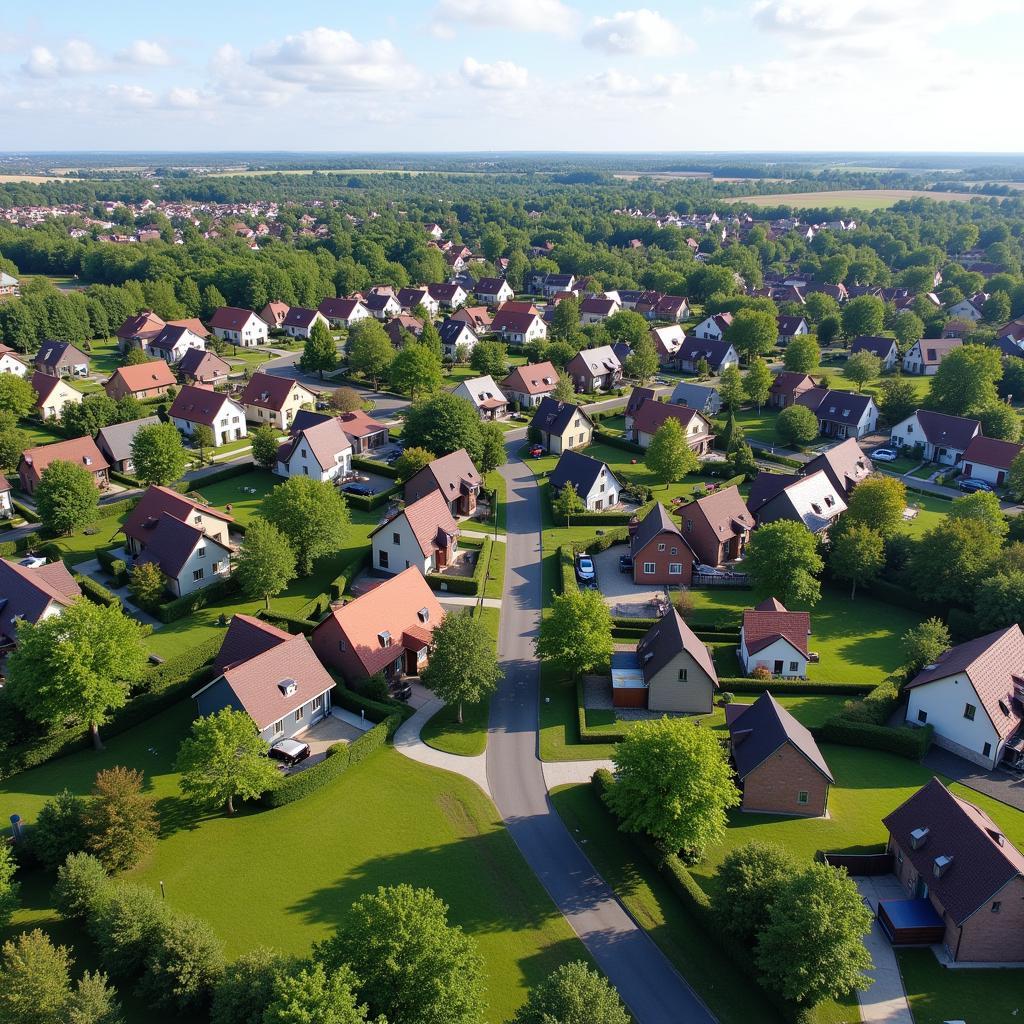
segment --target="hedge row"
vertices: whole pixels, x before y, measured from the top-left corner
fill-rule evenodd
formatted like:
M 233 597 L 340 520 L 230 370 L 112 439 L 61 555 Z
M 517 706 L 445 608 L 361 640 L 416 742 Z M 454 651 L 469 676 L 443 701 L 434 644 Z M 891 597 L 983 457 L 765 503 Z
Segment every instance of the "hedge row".
M 626 728 L 614 732 L 604 729 L 599 732 L 591 730 L 586 722 L 586 709 L 584 703 L 584 691 L 582 679 L 577 679 L 576 690 L 577 720 L 580 744 L 605 744 L 622 742 L 626 737 Z
M 342 566 L 342 570 L 336 578 L 331 582 L 330 595 L 332 600 L 340 600 L 352 579 L 368 567 L 371 556 L 372 548 L 361 548 L 358 553 Z
M 112 470 L 109 475 L 113 481 L 129 487 L 142 488 L 146 486 L 142 481 L 127 474 Z
M 932 743 L 933 729 L 931 725 L 896 728 L 852 720 L 840 715 L 824 723 L 816 732 L 818 740 L 882 750 L 918 761 L 926 754 Z
M 872 684 L 843 681 L 806 681 L 784 678 L 761 680 L 744 677 L 719 677 L 719 688 L 736 693 L 759 694 L 767 690 L 775 689 L 796 692 L 811 695 L 846 695 L 863 696 L 871 692 L 873 688 Z
M 479 545 L 479 552 L 472 576 L 447 575 L 434 572 L 426 574 L 426 580 L 433 590 L 443 590 L 449 593 L 475 596 L 479 595 L 484 586 L 493 543 L 491 537 L 484 537 Z M 462 545 L 466 547 L 476 547 L 476 544 L 463 538 Z
M 202 487 L 252 472 L 256 467 L 251 463 L 232 463 L 190 481 L 195 486 Z
M 116 501 L 100 504 L 97 511 L 97 517 L 101 519 L 117 517 L 134 509 L 140 500 L 140 496 L 134 496 Z
M 364 470 L 382 476 L 397 480 L 398 472 L 393 466 L 386 463 L 376 461 L 370 458 L 362 456 L 353 456 L 352 461 L 352 467 Z
M 149 670 L 138 691 L 125 706 L 113 712 L 101 731 L 104 738 L 112 737 L 145 721 L 176 702 L 208 679 L 210 672 L 208 666 L 219 650 L 223 637 L 216 636 Z M 20 771 L 37 766 L 56 757 L 88 747 L 91 741 L 86 727 L 75 725 L 13 745 L 0 752 L 0 778 L 6 778 Z
M 592 434 L 594 441 L 606 444 L 634 454 L 644 454 L 646 450 L 634 442 L 627 440 L 620 435 L 609 432 L 595 426 Z
M 768 461 L 791 468 L 797 469 L 801 469 L 806 464 L 795 459 L 762 449 L 755 449 L 754 454 L 757 459 Z
M 414 709 L 407 704 L 388 698 L 376 700 L 349 689 L 339 675 L 332 673 L 338 684 L 332 694 L 332 703 L 355 713 L 365 713 L 366 718 L 375 723 L 386 722 L 393 718 L 398 717 L 398 724 L 412 717 Z M 392 735 L 398 726 L 394 724 L 388 736 Z
M 571 545 L 560 545 L 557 550 L 556 556 L 559 562 L 559 593 L 563 594 L 578 590 L 578 585 L 575 573 L 575 556 Z
M 936 605 L 926 601 L 917 594 L 900 585 L 884 579 L 877 579 L 866 588 L 872 598 L 903 608 L 908 608 L 932 615 L 936 614 Z
M 12 499 L 12 507 L 17 512 L 28 522 L 33 523 L 37 523 L 41 522 L 41 517 L 35 511 L 19 501 Z
M 88 576 L 77 574 L 73 577 L 85 596 L 97 604 L 108 606 L 116 604 L 120 606 L 120 599 L 108 589 Z
M 344 497 L 348 506 L 365 511 L 372 511 L 389 501 L 402 490 L 402 485 L 398 484 L 386 490 L 367 496 L 344 493 Z
M 41 535 L 36 531 L 31 531 L 23 535 L 12 541 L 4 541 L 0 542 L 0 556 L 4 557 L 8 557 L 15 554 L 20 554 L 30 550 L 41 540 Z
M 155 613 L 162 623 L 170 623 L 191 614 L 197 609 L 205 607 L 238 591 L 238 583 L 234 577 L 230 576 L 187 595 L 172 600 L 158 606 Z
M 289 616 L 264 609 L 261 609 L 256 613 L 256 617 L 288 632 L 295 633 L 310 634 L 318 623 L 316 621 Z
M 632 519 L 632 513 L 603 511 L 574 514 L 567 517 L 558 516 L 552 508 L 552 513 L 559 527 L 565 520 L 569 526 L 592 526 L 603 525 L 620 526 L 629 524 Z
M 371 753 L 384 745 L 387 741 L 389 725 L 385 722 L 373 727 L 350 744 L 334 744 L 328 749 L 324 760 L 285 778 L 280 786 L 263 794 L 259 800 L 267 808 L 281 807 L 301 799 L 319 790 L 340 776 L 351 766 L 360 762 Z
M 766 1001 L 772 1004 L 788 1024 L 809 1024 L 813 1018 L 813 1009 L 797 1007 L 762 986 L 750 950 L 724 932 L 707 894 L 695 880 L 683 862 L 674 854 L 665 855 L 648 837 L 628 831 L 626 834 L 644 856 L 660 873 L 678 898 L 683 908 L 700 926 L 718 947 L 732 962 L 735 967 L 757 984 Z M 604 801 L 604 794 L 614 783 L 614 776 L 605 769 L 599 769 L 592 778 L 592 785 L 601 804 L 613 820 L 617 820 Z

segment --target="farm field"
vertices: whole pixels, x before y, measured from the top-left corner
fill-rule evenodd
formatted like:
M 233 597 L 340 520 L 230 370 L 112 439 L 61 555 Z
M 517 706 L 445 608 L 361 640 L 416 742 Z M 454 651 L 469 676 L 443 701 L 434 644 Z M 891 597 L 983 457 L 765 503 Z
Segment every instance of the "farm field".
M 936 192 L 908 189 L 867 189 L 863 190 L 850 190 L 756 195 L 734 198 L 727 201 L 748 203 L 760 207 L 771 207 L 783 205 L 799 208 L 841 207 L 866 210 L 885 209 L 900 201 L 918 198 L 926 198 L 938 201 L 967 201 L 979 197 L 971 193 L 955 192 Z

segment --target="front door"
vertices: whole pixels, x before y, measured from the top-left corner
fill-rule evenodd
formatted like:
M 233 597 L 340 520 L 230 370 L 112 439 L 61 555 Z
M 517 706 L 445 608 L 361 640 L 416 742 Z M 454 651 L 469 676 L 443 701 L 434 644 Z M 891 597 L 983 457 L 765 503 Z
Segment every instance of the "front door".
M 773 667 L 773 674 L 777 675 L 781 675 L 783 670 L 783 664 L 784 664 L 782 660 L 775 660 Z
M 416 652 L 408 650 L 405 653 L 405 674 L 410 675 L 417 675 L 418 673 Z

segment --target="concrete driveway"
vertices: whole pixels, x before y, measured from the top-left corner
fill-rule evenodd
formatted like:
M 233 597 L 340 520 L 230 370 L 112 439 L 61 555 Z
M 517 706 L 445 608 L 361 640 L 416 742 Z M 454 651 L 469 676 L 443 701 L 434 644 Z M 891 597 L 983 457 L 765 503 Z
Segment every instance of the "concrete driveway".
M 625 544 L 618 544 L 592 556 L 597 573 L 598 587 L 614 614 L 648 617 L 653 616 L 654 611 L 649 603 L 656 599 L 665 597 L 666 590 L 665 586 L 640 586 L 634 583 L 632 574 L 619 571 L 619 557 L 629 552 Z

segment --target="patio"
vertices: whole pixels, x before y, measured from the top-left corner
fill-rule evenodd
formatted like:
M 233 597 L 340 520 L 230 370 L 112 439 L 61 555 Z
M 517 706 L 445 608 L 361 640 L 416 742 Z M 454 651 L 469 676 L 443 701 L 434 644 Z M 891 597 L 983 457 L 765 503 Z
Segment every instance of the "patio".
M 624 573 L 619 571 L 619 556 L 628 553 L 627 545 L 614 545 L 604 551 L 592 555 L 596 571 L 597 587 L 614 614 L 623 616 L 650 617 L 656 614 L 652 603 L 665 597 L 667 589 L 663 586 L 641 586 L 634 583 L 632 573 Z

